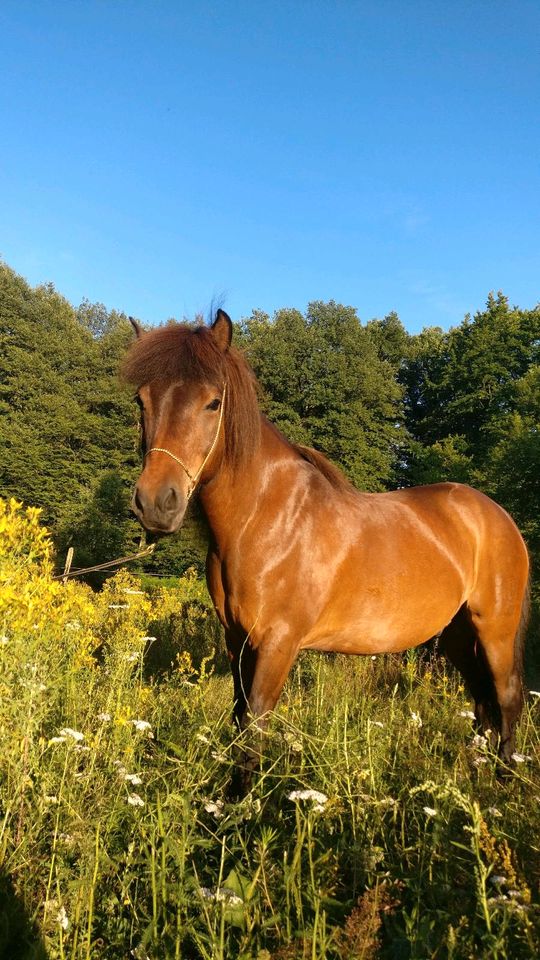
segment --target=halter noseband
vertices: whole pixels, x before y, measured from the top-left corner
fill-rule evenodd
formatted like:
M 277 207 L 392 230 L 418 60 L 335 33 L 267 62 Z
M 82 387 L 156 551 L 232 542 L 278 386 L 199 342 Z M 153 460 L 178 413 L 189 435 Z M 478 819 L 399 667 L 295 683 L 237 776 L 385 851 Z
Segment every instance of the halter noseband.
M 197 472 L 193 475 L 181 458 L 166 448 L 158 447 L 152 447 L 145 453 L 145 457 L 152 452 L 161 452 L 168 455 L 183 468 L 189 480 L 189 486 L 187 495 L 187 499 L 189 500 L 205 467 L 215 448 L 218 440 L 223 418 L 223 413 L 225 401 L 226 385 L 225 383 L 222 395 L 219 420 L 214 438 L 211 446 L 202 463 Z

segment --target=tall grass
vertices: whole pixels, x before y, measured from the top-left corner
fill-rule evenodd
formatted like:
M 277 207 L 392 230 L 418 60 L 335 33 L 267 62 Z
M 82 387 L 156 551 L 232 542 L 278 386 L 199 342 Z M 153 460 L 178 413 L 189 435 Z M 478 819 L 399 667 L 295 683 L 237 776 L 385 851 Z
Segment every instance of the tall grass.
M 539 697 L 530 697 L 520 726 L 518 751 L 525 758 L 505 784 L 498 783 L 488 746 L 473 739 L 469 702 L 457 676 L 414 655 L 368 659 L 307 655 L 295 666 L 266 738 L 261 773 L 247 799 L 232 805 L 225 798 L 237 743 L 230 722 L 232 685 L 209 658 L 216 634 L 201 583 L 189 578 L 170 591 L 141 592 L 137 579 L 120 573 L 96 596 L 80 585 L 52 583 L 49 545 L 34 512 L 25 513 L 14 504 L 0 506 L 0 740 L 0 885 L 5 904 L 0 930 L 0 956 L 10 960 L 44 957 L 95 960 L 178 958 L 293 960 L 297 958 L 530 958 L 540 955 Z

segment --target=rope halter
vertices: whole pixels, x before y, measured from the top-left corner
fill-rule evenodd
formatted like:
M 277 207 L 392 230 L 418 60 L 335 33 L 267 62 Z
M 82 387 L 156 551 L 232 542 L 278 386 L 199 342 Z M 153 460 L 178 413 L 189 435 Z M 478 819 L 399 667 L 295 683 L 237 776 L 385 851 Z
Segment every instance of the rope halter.
M 196 487 L 200 477 L 217 444 L 223 419 L 223 414 L 225 402 L 226 384 L 224 385 L 221 401 L 219 420 L 214 438 L 210 448 L 197 472 L 193 475 L 181 458 L 166 448 L 158 447 L 151 447 L 145 454 L 145 458 L 152 452 L 160 452 L 166 454 L 182 467 L 188 478 L 189 482 L 187 497 L 188 502 Z

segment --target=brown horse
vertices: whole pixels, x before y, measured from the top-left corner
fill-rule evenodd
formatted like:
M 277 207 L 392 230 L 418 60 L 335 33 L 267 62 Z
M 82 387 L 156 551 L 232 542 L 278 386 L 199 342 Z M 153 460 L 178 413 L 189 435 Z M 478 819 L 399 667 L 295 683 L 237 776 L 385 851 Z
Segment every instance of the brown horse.
M 139 334 L 125 362 L 124 375 L 135 385 L 142 412 L 144 465 L 134 493 L 133 509 L 147 531 L 172 533 L 180 528 L 190 496 L 197 490 L 211 533 L 207 564 L 208 587 L 224 630 L 234 681 L 234 716 L 241 729 L 255 718 L 262 730 L 300 650 L 336 651 L 351 654 L 380 654 L 414 647 L 439 634 L 444 651 L 462 674 L 473 697 L 479 728 L 494 730 L 502 761 L 510 763 L 514 749 L 514 727 L 522 706 L 521 664 L 528 605 L 528 554 L 521 535 L 509 515 L 487 496 L 465 485 L 446 483 L 374 494 L 356 491 L 335 466 L 314 450 L 290 443 L 259 411 L 254 376 L 241 354 L 231 346 L 232 323 L 220 309 L 212 326 L 170 325 Z M 247 787 L 251 762 L 245 761 L 242 776 Z

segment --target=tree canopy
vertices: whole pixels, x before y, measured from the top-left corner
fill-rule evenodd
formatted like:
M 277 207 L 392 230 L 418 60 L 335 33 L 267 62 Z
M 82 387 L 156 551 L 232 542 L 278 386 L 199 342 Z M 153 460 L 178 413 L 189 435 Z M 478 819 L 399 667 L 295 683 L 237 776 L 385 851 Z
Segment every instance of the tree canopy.
M 406 332 L 395 312 L 362 324 L 354 307 L 314 300 L 304 313 L 292 308 L 278 310 L 272 318 L 259 310 L 236 322 L 235 341 L 245 352 L 259 379 L 262 410 L 290 440 L 314 446 L 339 465 L 358 488 L 374 491 L 447 479 L 469 482 L 490 494 L 512 513 L 525 535 L 536 563 L 540 552 L 540 308 L 518 309 L 502 293 L 489 295 L 485 307 L 446 332 L 431 326 L 414 336 Z M 132 333 L 125 314 L 85 300 L 76 310 L 50 285 L 32 288 L 5 264 L 0 264 L 0 493 L 41 507 L 62 557 L 69 544 L 76 546 L 76 564 L 81 566 L 136 550 L 141 531 L 128 512 L 131 490 L 140 462 L 137 438 L 137 410 L 117 373 Z M 205 531 L 196 507 L 179 537 L 162 542 L 146 568 L 158 574 L 180 573 L 189 565 L 204 565 Z

